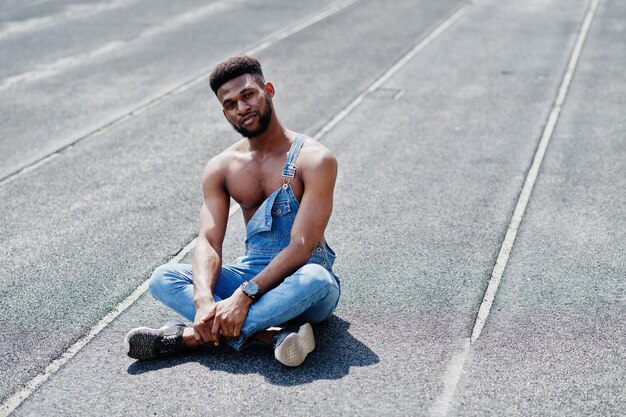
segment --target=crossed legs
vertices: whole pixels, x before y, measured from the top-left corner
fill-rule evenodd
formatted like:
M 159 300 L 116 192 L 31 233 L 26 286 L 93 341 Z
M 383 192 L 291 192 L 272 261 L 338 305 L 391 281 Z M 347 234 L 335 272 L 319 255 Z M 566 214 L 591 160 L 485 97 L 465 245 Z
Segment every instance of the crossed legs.
M 301 325 L 305 323 L 317 323 L 330 318 L 338 302 L 340 293 L 338 284 L 333 274 L 318 264 L 305 265 L 286 279 L 278 286 L 265 294 L 251 306 L 241 331 L 241 338 L 226 342 L 239 351 L 246 341 L 252 338 L 267 344 L 281 327 L 286 324 Z M 192 322 L 195 316 L 195 309 L 193 301 L 193 283 L 191 265 L 183 264 L 166 264 L 157 268 L 150 279 L 149 288 L 154 297 Z M 214 297 L 216 301 L 229 297 L 243 282 L 256 276 L 262 267 L 257 265 L 236 264 L 224 266 L 214 289 Z M 183 339 L 187 347 L 197 346 L 193 333 L 193 328 L 184 328 Z

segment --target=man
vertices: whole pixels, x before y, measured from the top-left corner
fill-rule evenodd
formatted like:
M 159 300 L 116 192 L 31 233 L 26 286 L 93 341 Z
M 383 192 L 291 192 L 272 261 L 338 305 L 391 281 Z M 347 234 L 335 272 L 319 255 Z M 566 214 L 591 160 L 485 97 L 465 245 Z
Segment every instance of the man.
M 331 214 L 338 163 L 330 151 L 313 139 L 286 129 L 276 116 L 272 100 L 275 94 L 274 86 L 265 80 L 258 59 L 238 55 L 219 64 L 210 75 L 210 85 L 222 106 L 224 116 L 244 138 L 210 160 L 203 173 L 202 186 L 204 199 L 200 214 L 200 229 L 193 257 L 193 265 L 162 265 L 154 271 L 149 283 L 150 290 L 155 298 L 193 322 L 193 326 L 186 326 L 180 321 L 170 322 L 160 329 L 140 328 L 131 330 L 124 339 L 128 356 L 138 359 L 149 359 L 209 344 L 218 345 L 222 340 L 238 350 L 252 340 L 273 346 L 275 358 L 286 366 L 299 366 L 316 345 L 310 323 L 318 323 L 330 317 L 335 309 L 340 295 L 339 280 L 332 270 L 335 254 L 325 241 L 324 232 Z M 222 266 L 222 246 L 227 224 L 231 197 L 240 205 L 246 225 L 245 255 L 230 265 Z

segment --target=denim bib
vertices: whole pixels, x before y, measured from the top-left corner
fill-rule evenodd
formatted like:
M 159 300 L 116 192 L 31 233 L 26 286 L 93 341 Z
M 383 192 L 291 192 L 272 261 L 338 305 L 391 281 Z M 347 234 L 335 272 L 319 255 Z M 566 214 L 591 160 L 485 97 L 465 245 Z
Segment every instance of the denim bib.
M 269 195 L 249 221 L 246 228 L 245 255 L 241 262 L 260 261 L 268 262 L 287 246 L 290 242 L 292 227 L 299 208 L 299 203 L 294 194 L 291 185 L 291 180 L 295 177 L 296 167 L 295 162 L 307 136 L 299 135 L 293 142 L 288 154 L 287 159 L 282 171 L 283 185 Z M 336 255 L 326 242 L 318 242 L 309 259 L 308 263 L 315 263 L 320 265 L 332 272 L 332 268 Z

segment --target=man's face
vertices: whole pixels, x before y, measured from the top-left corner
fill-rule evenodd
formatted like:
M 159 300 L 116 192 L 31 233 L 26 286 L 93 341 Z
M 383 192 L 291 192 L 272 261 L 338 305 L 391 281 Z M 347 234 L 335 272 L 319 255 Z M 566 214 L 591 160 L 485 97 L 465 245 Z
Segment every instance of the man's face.
M 245 74 L 225 82 L 218 90 L 217 95 L 223 107 L 223 112 L 226 118 L 237 132 L 243 136 L 249 138 L 258 136 L 265 132 L 268 127 L 273 115 L 271 101 L 273 94 L 273 88 L 269 82 L 263 87 L 251 74 Z

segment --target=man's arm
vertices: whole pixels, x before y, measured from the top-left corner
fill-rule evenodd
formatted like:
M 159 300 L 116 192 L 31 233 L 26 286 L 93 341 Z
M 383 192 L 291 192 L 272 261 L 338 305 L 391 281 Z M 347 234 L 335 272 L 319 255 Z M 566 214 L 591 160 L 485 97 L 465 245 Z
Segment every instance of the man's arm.
M 194 251 L 192 265 L 194 293 L 194 302 L 196 310 L 196 316 L 194 322 L 194 334 L 197 341 L 203 343 L 216 343 L 217 339 L 211 334 L 209 323 L 215 312 L 215 301 L 213 297 L 213 290 L 221 272 L 222 262 L 222 246 L 227 225 L 230 200 L 225 187 L 223 173 L 220 167 L 220 161 L 217 157 L 210 160 L 203 174 L 202 184 L 203 194 L 203 202 L 200 214 L 200 230 Z
M 298 212 L 292 228 L 290 244 L 273 259 L 264 270 L 252 280 L 260 286 L 261 295 L 265 293 L 278 285 L 288 276 L 292 274 L 308 262 L 315 247 L 321 240 L 323 236 L 332 212 L 334 187 L 337 173 L 337 160 L 326 148 L 316 149 L 307 168 L 302 170 L 302 178 L 304 185 L 304 191 Z
M 282 281 L 308 262 L 315 247 L 322 238 L 332 212 L 334 187 L 337 173 L 337 160 L 326 148 L 319 147 L 310 151 L 306 161 L 301 166 L 301 173 L 304 186 L 304 191 L 298 212 L 292 228 L 290 244 L 284 249 L 252 280 L 259 285 L 262 294 L 279 285 Z M 212 331 L 214 339 L 220 332 L 227 337 L 239 337 L 242 324 L 253 301 L 238 288 L 231 297 L 218 303 Z

